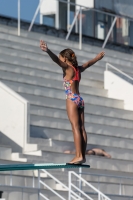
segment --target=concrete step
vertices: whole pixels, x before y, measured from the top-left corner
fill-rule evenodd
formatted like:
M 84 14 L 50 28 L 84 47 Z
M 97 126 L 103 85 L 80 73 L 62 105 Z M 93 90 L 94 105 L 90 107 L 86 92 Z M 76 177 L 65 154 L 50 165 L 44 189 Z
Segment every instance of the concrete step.
M 11 192 L 4 192 L 4 193 L 3 197 L 7 200 L 14 200 L 16 196 L 18 199 L 22 196 L 22 192 L 18 191 L 20 192 L 16 192 L 15 191 Z M 132 196 L 116 195 L 107 195 L 113 200 L 131 200 L 132 198 Z M 37 198 L 37 194 L 29 194 L 28 192 L 24 192 L 23 195 L 24 199 L 27 200 L 37 200 L 38 196 Z M 57 197 L 49 192 L 47 191 L 49 190 L 45 190 L 44 193 L 45 196 L 51 200 L 59 200 L 59 197 Z M 91 193 L 91 195 L 89 192 L 90 197 L 94 199 L 95 200 L 97 200 L 97 195 L 95 195 Z M 67 192 L 63 192 L 63 194 L 64 198 L 68 199 L 68 194 Z M 40 200 L 44 200 L 44 198 L 40 197 Z M 62 192 L 59 192 L 60 195 L 62 195 Z M 84 198 L 84 200 L 87 200 L 87 198 Z
M 35 87 L 27 84 L 12 82 L 14 81 L 5 81 L 4 79 L 3 83 L 4 83 L 12 89 L 17 92 L 21 94 L 19 95 L 27 94 L 34 95 L 38 97 L 38 100 L 43 97 L 43 98 L 47 97 L 46 98 L 62 99 L 65 99 L 65 95 L 63 87 L 61 91 L 61 89 L 57 89 L 49 90 L 49 88 L 47 87 L 43 87 L 43 90 L 40 90 L 37 86 Z M 95 95 L 83 94 L 82 96 L 85 102 L 89 103 L 93 103 L 92 102 L 97 105 L 103 105 L 109 107 L 119 108 L 123 108 L 123 101 L 121 100 L 117 100 L 109 98 L 99 96 Z M 56 107 L 58 105 L 57 103 Z M 50 103 L 49 104 L 50 106 Z
M 62 76 L 61 75 L 57 73 L 55 77 L 55 73 L 41 70 L 38 70 L 38 74 L 36 70 L 24 67 L 25 66 L 20 67 L 16 65 L 16 68 L 15 65 L 6 64 L 1 63 L 0 65 L 0 69 L 1 73 L 0 74 L 1 80 L 5 79 L 5 78 L 10 80 L 10 78 L 19 81 L 23 81 L 22 77 L 22 74 L 26 74 L 28 73 L 31 77 L 30 76 L 30 80 L 32 80 L 32 83 L 36 84 L 40 83 L 40 84 L 44 85 L 44 82 L 43 77 L 46 78 L 46 82 L 49 78 L 53 79 L 56 77 L 57 80 L 61 80 L 62 78 Z M 133 118 L 133 112 L 124 110 L 125 111 L 118 109 L 111 109 L 104 107 L 100 107 L 100 109 L 99 111 L 99 107 L 98 107 L 91 105 L 91 107 L 89 107 L 89 110 L 92 112 L 96 112 L 97 114 L 108 115 L 112 116 L 113 113 L 113 117 L 117 117 L 131 119 Z M 6 75 L 6 72 L 9 70 L 16 72 L 14 73 L 10 73 Z M 89 87 L 91 84 L 93 87 L 93 84 L 91 80 L 90 83 L 88 79 L 88 83 Z M 29 82 L 29 77 L 25 76 L 27 82 Z M 102 95 L 102 91 L 103 91 L 104 95 L 105 94 L 104 90 L 103 90 L 99 90 Z M 21 73 L 21 78 L 19 74 L 18 76 L 16 73 Z M 83 90 L 81 85 L 82 92 L 85 87 L 83 85 Z M 47 83 L 49 84 L 48 85 L 52 82 L 51 81 Z M 88 86 L 86 91 L 88 91 Z M 5 73 L 4 70 L 7 70 Z M 82 80 L 81 83 L 82 84 L 83 84 Z M 15 70 L 14 68 L 15 66 Z M 24 80 L 25 82 L 25 79 Z M 61 88 L 61 85 L 60 86 Z
M 47 62 L 49 61 L 46 55 L 47 54 L 43 54 L 43 56 L 42 58 L 42 54 L 41 56 L 38 51 L 38 54 L 33 52 L 36 52 L 36 50 L 31 53 L 32 52 L 26 52 L 25 49 L 27 49 L 25 46 L 25 48 L 21 48 L 20 46 L 19 50 L 17 47 L 17 49 L 13 49 L 7 48 L 1 46 L 0 50 L 2 54 L 3 53 L 9 55 L 9 54 L 13 56 L 15 55 L 19 55 L 17 56 L 30 59 L 34 59 L 37 60 L 35 59 L 42 61 L 42 59 L 44 60 L 43 58 L 44 56 L 45 58 L 45 63 L 47 60 Z M 88 59 L 87 57 L 87 60 L 84 58 L 80 57 L 80 62 L 82 63 L 86 62 Z M 129 73 L 131 70 L 132 69 L 127 69 L 126 73 L 127 72 Z M 115 65 L 116 67 L 120 68 L 118 64 L 118 67 L 117 64 Z M 100 64 L 103 66 L 106 66 L 102 64 L 104 63 L 102 63 Z M 125 68 L 123 68 L 121 69 L 125 71 Z M 21 49 L 22 49 L 24 50 L 22 51 Z M 103 77 L 102 80 L 103 82 Z M 97 63 L 96 64 L 97 66 Z M 99 66 L 99 63 L 98 64 Z M 98 76 L 97 77 L 98 79 Z
M 62 73 L 61 68 L 57 65 L 54 63 L 52 63 L 49 60 L 45 59 L 44 58 L 44 62 L 40 62 L 35 60 L 20 58 L 22 57 L 15 57 L 15 58 L 14 60 L 14 56 L 10 56 L 9 54 L 9 56 L 2 54 L 0 54 L 0 61 L 1 63 L 5 63 L 6 60 L 6 63 L 12 63 L 12 65 L 20 65 L 22 67 L 26 67 L 31 69 L 32 67 L 32 69 L 37 68 L 38 65 L 38 69 L 45 70 L 52 72 L 53 72 L 55 73 L 55 69 L 57 74 L 59 72 L 61 75 Z M 98 88 L 102 88 L 104 87 L 103 85 L 103 81 L 93 80 L 93 86 Z M 88 86 L 89 83 L 90 83 L 90 87 L 92 85 L 91 82 L 89 82 L 88 83 L 89 76 L 84 73 L 84 77 L 85 76 L 82 80 L 82 84 Z M 45 63 L 47 62 L 45 61 L 47 60 L 48 63 L 50 62 L 52 64 L 50 66 L 50 64 Z M 62 79 L 63 75 L 60 80 L 64 79 L 63 78 Z M 49 57 L 47 56 L 46 56 L 47 58 Z
M 114 146 L 113 147 L 109 145 L 104 144 L 104 142 L 100 143 L 100 141 L 96 144 L 92 142 L 91 144 L 90 140 L 87 146 L 87 149 L 98 148 L 103 149 L 108 153 L 110 154 L 113 159 L 122 160 L 129 160 L 133 161 L 133 157 L 132 153 L 133 149 L 121 148 Z M 43 151 L 48 151 L 60 153 L 65 151 L 68 150 L 74 150 L 74 143 L 73 141 L 69 142 L 65 141 L 61 141 L 50 139 L 51 140 L 46 140 L 43 144 L 41 143 L 37 144 L 39 145 L 39 149 Z
M 42 53 L 38 47 L 25 44 L 22 43 L 22 44 L 10 41 L 9 39 L 9 41 L 3 40 L 5 41 L 1 40 L 1 53 L 6 52 L 7 55 L 9 50 L 13 52 L 9 54 L 11 55 L 12 53 L 13 55 L 16 54 L 15 52 L 17 49 L 17 54 L 20 50 L 24 51 L 21 55 L 26 53 L 26 57 L 27 59 L 27 54 L 30 53 L 30 56 L 33 57 L 34 54 L 34 57 L 39 56 L 41 58 L 40 56 L 43 55 L 43 57 L 47 54 Z M 125 65 L 123 66 L 119 63 L 119 59 L 115 64 L 115 68 L 116 67 L 127 73 L 130 73 L 131 76 L 131 73 L 132 69 L 130 68 L 126 68 L 125 70 Z M 88 58 L 88 54 L 87 52 L 87 57 L 86 59 L 85 55 L 79 56 L 80 64 L 81 64 L 85 62 L 90 58 Z M 102 74 L 105 68 L 105 62 L 104 64 L 101 60 L 99 64 L 99 62 L 94 65 L 97 66 L 100 64 L 102 66 L 102 70 L 102 72 L 101 70 Z M 55 45 L 53 45 L 49 47 L 53 49 L 51 50 L 55 50 L 55 53 L 58 54 L 56 50 L 57 50 L 57 46 L 56 48 Z M 109 59 L 105 57 L 104 59 L 107 59 L 107 62 L 111 62 L 112 64 L 111 60 L 112 62 L 111 58 Z M 89 70 L 89 71 L 92 70 L 94 71 L 94 67 L 91 67 Z M 12 49 L 9 48 L 9 43 L 11 43 Z M 99 80 L 99 76 L 97 76 L 98 81 Z M 6 50 L 6 47 L 8 47 L 8 50 Z M 98 68 L 97 71 L 98 72 L 100 72 Z M 103 81 L 103 76 L 101 80 Z M 33 53 L 31 55 L 30 51 L 31 52 Z M 25 51 L 26 49 L 27 53 Z M 46 58 L 45 61 L 47 60 Z M 133 72 L 132 75 L 133 77 Z M 94 55 L 93 56 L 94 58 Z M 50 62 L 50 59 L 49 60 Z M 133 66 L 133 63 L 132 64 Z
M 4 60 L 6 61 L 0 62 L 0 69 L 1 71 L 10 72 L 21 74 L 33 76 L 37 77 L 46 78 L 50 78 L 56 80 L 62 80 L 63 77 L 61 69 L 54 63 L 50 62 L 50 59 L 48 63 L 43 64 L 42 68 L 41 70 L 41 66 L 38 66 L 37 68 L 33 66 L 31 67 L 32 68 L 19 65 L 9 63 L 8 60 Z M 100 72 L 102 73 L 98 73 L 98 71 L 99 67 L 95 67 L 95 66 L 91 68 L 88 68 L 90 69 L 85 71 L 87 72 L 82 74 L 83 79 L 87 79 L 89 82 L 90 78 L 92 82 L 92 80 L 99 81 L 103 82 L 104 78 L 103 71 Z M 56 70 L 55 72 L 55 68 L 56 66 Z
M 0 54 L 13 56 L 16 57 L 27 59 L 29 59 L 33 61 L 44 62 L 44 61 L 47 62 L 51 61 L 51 60 L 48 55 L 48 54 L 45 53 L 42 55 L 38 53 L 38 54 L 34 51 L 35 52 L 30 52 L 26 51 L 26 48 L 25 50 L 21 50 L 21 47 L 20 50 L 16 49 L 1 47 L 0 48 Z M 91 58 L 78 56 L 79 61 L 80 59 L 79 66 L 82 63 L 84 63 L 88 61 L 89 60 L 91 60 Z M 95 64 L 98 65 L 99 67 L 99 65 L 104 67 L 105 70 L 105 63 L 102 61 L 98 61 L 100 62 Z M 54 52 L 57 54 L 58 54 L 58 52 Z
M 33 194 L 26 192 L 24 192 L 23 195 L 21 194 L 23 193 L 21 192 L 19 190 L 19 193 L 16 189 L 16 192 L 14 188 L 14 191 L 11 192 L 7 191 L 9 192 L 5 191 L 4 190 L 3 197 L 4 198 L 7 200 L 19 199 L 22 198 L 22 196 L 23 196 L 24 199 L 27 200 L 32 200 L 30 199 L 36 200 L 37 196 L 37 195 L 33 193 Z
M 26 162 L 27 162 L 27 159 L 25 158 L 19 158 L 19 153 L 12 153 L 11 158 L 13 161 Z
M 98 186 L 101 191 L 104 187 L 105 188 L 104 193 L 109 194 L 118 194 L 119 182 L 114 182 L 114 179 L 106 178 L 100 178 L 100 183 L 97 182 L 97 178 L 86 175 L 85 177 L 83 176 L 84 179 L 88 181 L 97 188 L 98 188 Z M 31 177 L 30 177 L 12 176 L 13 180 L 13 185 L 16 186 L 27 186 L 28 183 L 28 187 L 31 187 L 33 183 Z M 125 195 L 126 195 L 127 190 L 132 186 L 132 184 L 131 182 L 123 181 L 122 179 L 122 194 Z M 54 176 L 66 185 L 68 184 L 67 181 L 67 176 L 66 172 L 64 177 L 64 173 L 60 173 L 60 176 L 58 173 L 58 176 L 53 173 L 51 174 L 55 175 Z M 51 180 L 46 178 L 41 180 L 46 181 L 45 184 L 46 182 L 49 186 L 49 182 Z M 7 179 L 6 184 L 9 184 L 9 180 L 10 176 L 2 177 Z M 38 186 L 36 182 L 37 182 L 37 178 L 34 179 L 35 187 L 36 188 Z M 111 188 L 115 186 L 114 191 L 111 193 Z M 59 191 L 60 192 L 61 191 L 61 187 L 57 187 Z M 131 192 L 132 190 L 127 191 L 129 192 L 128 195 L 131 195 Z M 83 190 L 85 190 L 84 185 L 83 183 L 82 188 L 83 186 Z M 74 181 L 73 183 L 75 184 L 76 182 Z M 0 182 L 3 184 L 4 184 L 4 182 Z M 53 188 L 52 184 L 51 187 Z M 86 191 L 89 192 L 89 190 Z M 53 172 L 53 170 L 51 171 Z M 1 178 L 0 180 L 2 180 Z M 59 174 L 59 171 L 58 172 Z
M 33 177 L 25 176 L 21 176 L 21 173 L 20 176 L 18 176 L 12 175 L 12 184 L 13 186 L 22 187 L 29 187 L 33 188 L 31 187 L 37 188 L 38 186 L 38 177 L 34 177 L 34 180 Z M 11 181 L 11 176 L 9 175 L 0 175 L 0 185 L 10 185 Z M 56 184 L 55 180 L 54 180 L 49 177 L 44 177 L 46 178 L 41 178 L 41 181 L 44 182 L 53 189 L 56 189 Z M 45 187 L 41 184 L 40 183 L 40 188 L 43 189 L 45 189 Z
M 132 111 L 122 110 L 123 109 L 112 108 L 101 106 L 90 104 L 88 105 L 90 106 L 85 107 L 85 113 L 87 113 L 97 115 L 110 117 L 124 119 L 132 120 L 133 118 L 133 113 Z M 38 110 L 40 108 L 41 110 L 42 108 L 42 110 L 46 108 L 44 105 L 44 107 L 40 105 L 39 107 L 37 105 Z M 36 105 L 31 105 L 34 106 L 36 107 Z M 47 107 L 49 107 L 48 104 Z M 66 108 L 64 107 L 63 107 L 64 109 Z
M 8 160 L 12 160 L 11 156 L 12 152 L 12 151 L 11 147 L 6 146 L 2 144 L 0 146 L 0 159 Z
M 12 48 L 12 52 L 15 52 L 16 50 L 19 51 L 23 51 L 28 53 L 26 54 L 31 53 L 36 56 L 44 56 L 47 54 L 43 54 L 45 53 L 41 51 L 39 47 L 38 49 L 39 43 L 39 42 L 38 40 L 38 45 L 35 46 L 32 42 L 29 46 L 26 41 L 25 45 L 24 43 L 21 43 L 21 40 L 18 42 L 10 40 L 6 40 L 0 39 L 0 45 L 1 51 L 1 53 L 3 48 L 4 53 L 6 50 L 6 55 Z M 49 45 L 50 49 L 52 49 L 55 53 L 56 54 L 60 53 L 57 50 L 58 47 L 52 44 Z M 85 55 L 81 55 L 79 54 L 78 56 L 81 63 L 82 63 L 82 60 L 86 58 Z M 87 55 L 86 55 L 89 60 L 88 56 L 88 52 Z M 1 32 L 0 34 L 0 38 L 1 38 Z M 6 48 L 8 48 L 7 52 L 6 49 Z M 80 54 L 80 51 L 79 52 Z
M 17 198 L 18 200 L 21 196 L 22 198 L 22 191 L 16 187 L 12 187 L 13 189 L 13 191 L 4 192 L 4 195 L 2 196 L 8 200 L 12 200 Z M 25 200 L 37 200 L 38 198 L 38 191 L 35 187 L 35 189 L 29 189 L 29 190 L 28 192 L 25 188 L 23 191 L 23 196 Z M 54 194 L 49 191 L 50 190 L 44 189 L 46 190 L 41 190 L 41 194 L 43 195 L 43 194 L 50 200 L 59 200 L 59 197 L 58 197 Z M 59 194 L 67 200 L 68 198 L 68 192 L 62 191 L 58 191 Z M 96 195 L 93 193 L 88 193 L 88 195 L 95 200 L 97 199 L 97 195 Z M 40 196 L 40 200 L 42 200 L 45 198 L 41 197 Z M 6 190 L 10 187 L 6 186 Z M 87 198 L 84 198 L 84 200 L 87 200 Z M 3 189 L 2 185 L 0 188 Z M 115 200 L 117 199 L 112 199 Z M 15 190 L 16 188 L 16 192 Z M 35 192 L 36 190 L 36 194 Z M 124 198 L 123 200 L 125 200 Z
M 90 114 L 86 112 L 85 115 L 85 122 L 92 123 L 103 124 L 113 126 L 115 126 L 129 128 L 133 129 L 133 120 L 128 120 L 113 118 L 109 117 L 99 116 L 91 114 Z M 46 117 L 53 117 L 58 118 L 65 119 L 67 120 L 68 118 L 66 112 L 66 110 L 64 109 L 60 109 L 47 107 L 43 107 L 31 106 L 31 112 L 30 110 L 31 115 L 35 115 L 43 117 L 43 116 Z
M 97 187 L 101 185 L 99 184 L 103 184 L 106 183 L 107 185 L 110 184 L 114 184 L 119 185 L 120 188 L 120 181 L 122 185 L 121 186 L 127 185 L 131 186 L 132 184 L 132 174 L 131 176 L 129 172 L 125 177 L 121 175 L 122 176 L 118 176 L 118 172 L 117 171 L 117 176 L 114 172 L 110 174 L 110 171 L 106 170 L 106 173 L 103 173 L 103 171 L 99 173 L 99 171 L 98 170 L 94 170 L 96 171 L 91 173 L 91 167 L 88 172 L 85 173 L 83 169 L 82 171 L 82 175 L 81 173 L 82 178 L 86 180 L 88 182 L 97 184 L 96 188 Z M 56 171 L 52 170 L 51 173 L 54 176 L 58 179 L 60 180 L 64 183 L 68 184 L 68 180 L 67 179 L 68 175 L 68 171 L 62 170 L 64 171 Z M 80 172 L 79 171 L 75 171 L 75 173 L 80 174 Z M 73 180 L 75 184 L 76 181 L 77 180 Z M 84 183 L 83 186 L 85 186 Z M 71 169 L 70 170 L 71 172 Z
M 16 186 L 13 187 L 9 186 L 0 186 L 0 188 L 3 192 L 4 190 L 3 198 L 5 198 L 7 200 L 21 199 L 22 197 L 22 195 L 25 200 L 37 200 L 38 198 L 38 189 L 36 188 L 20 188 Z M 44 196 L 51 200 L 54 200 L 55 197 L 55 200 L 58 200 L 57 196 L 56 198 L 54 193 L 53 195 L 48 189 L 47 189 L 40 190 L 40 193 L 44 195 L 46 195 Z M 68 195 L 64 192 L 60 191 L 59 193 L 64 196 L 65 194 L 66 196 Z M 40 196 L 40 200 L 44 200 L 44 198 Z M 23 195 L 22 193 L 23 190 Z
M 104 157 L 94 156 L 89 156 L 85 158 L 87 159 L 86 165 L 87 164 L 88 164 L 92 167 L 91 168 L 99 170 L 109 170 L 122 172 L 126 171 L 127 172 L 132 172 L 133 170 L 133 161 L 130 160 L 126 161 L 128 160 L 109 159 Z M 44 162 L 63 163 L 66 163 L 70 161 L 75 156 L 73 155 L 61 153 L 52 152 L 44 151 L 42 155 L 42 156 L 25 155 L 21 154 L 20 153 L 20 157 L 26 156 L 29 162 L 34 162 L 32 163 L 40 162 L 41 164 L 42 160 Z M 104 166 L 103 164 L 104 162 Z
M 52 89 L 63 89 L 63 81 L 62 79 L 58 80 L 52 80 L 54 79 L 50 78 L 50 81 L 48 77 L 44 79 L 44 78 L 37 77 L 28 75 L 24 75 L 15 73 L 7 72 L 0 71 L 0 80 L 3 81 L 12 81 L 20 83 L 24 83 L 35 87 L 39 89 L 40 91 L 43 90 L 44 87 L 48 87 Z M 83 93 L 87 94 L 91 94 L 95 95 L 96 94 L 100 96 L 107 97 L 107 91 L 102 89 L 90 87 L 89 86 L 81 85 L 80 84 L 80 89 Z M 93 86 L 92 82 L 91 80 L 91 85 Z M 57 75 L 55 74 L 54 74 L 55 76 Z M 82 82 L 80 83 L 82 84 Z
M 7 34 L 14 34 L 7 37 L 6 36 L 1 38 L 2 39 L 10 39 L 16 41 L 20 39 L 23 44 L 24 42 L 24 38 L 25 40 L 27 39 L 26 43 L 28 43 L 30 38 L 30 40 L 34 40 L 34 43 L 31 42 L 31 44 L 38 45 L 38 43 L 36 44 L 36 41 L 40 39 L 43 39 L 44 35 L 43 37 L 42 34 L 34 33 L 30 33 L 26 31 L 22 30 L 21 32 L 21 36 L 20 38 L 16 37 L 16 32 L 17 30 L 13 28 L 9 29 L 5 26 L 6 27 L 2 26 L 0 29 L 0 33 L 1 32 L 5 33 L 1 35 L 3 35 L 3 36 Z M 64 46 L 68 46 L 70 48 L 76 48 L 78 52 L 78 43 L 71 41 L 66 41 L 63 39 L 58 38 L 45 35 L 45 41 L 55 44 L 55 43 L 63 47 L 64 49 Z M 129 55 L 122 53 L 116 51 L 114 52 L 110 50 L 106 50 L 108 56 L 114 58 L 111 60 L 115 63 L 119 63 L 121 62 L 124 66 L 124 62 L 122 60 L 130 61 L 128 60 L 133 58 L 131 58 L 131 55 Z M 90 52 L 91 56 L 94 55 L 100 51 L 101 51 L 101 48 L 95 47 L 88 45 L 83 44 L 83 49 L 84 51 L 83 56 L 85 53 L 85 51 Z M 131 63 L 131 67 L 133 63 L 129 62 L 129 67 Z M 126 65 L 127 67 L 127 63 L 125 63 Z M 119 59 L 120 57 L 120 61 Z M 127 56 L 124 56 L 125 55 Z
M 45 87 L 45 89 L 43 86 L 43 91 L 38 90 L 38 88 L 27 84 L 18 83 L 11 81 L 2 81 L 7 85 L 11 87 L 11 88 L 17 92 L 22 93 L 29 94 L 33 95 L 32 94 L 42 97 L 46 97 L 45 96 L 47 93 L 47 97 L 57 98 L 62 99 L 64 99 L 65 95 L 63 91 L 64 89 L 61 90 L 57 89 L 50 91 L 49 92 L 49 88 Z M 109 98 L 97 96 L 95 95 L 90 95 L 84 94 L 82 95 L 85 101 L 85 102 L 90 103 L 93 101 L 93 103 L 100 105 L 102 105 L 110 107 L 123 108 L 123 101 L 121 100 L 117 100 Z
M 121 132 L 116 132 L 110 131 L 110 135 L 108 132 L 100 131 L 96 131 L 94 132 L 87 132 L 90 144 L 92 142 L 96 145 L 98 145 L 100 141 L 105 141 L 105 144 L 107 144 L 111 146 L 118 146 L 122 148 L 132 148 L 132 143 L 133 135 L 130 131 L 130 133 L 126 132 L 126 136 L 124 131 L 122 135 Z M 48 138 L 60 140 L 73 141 L 73 137 L 72 132 L 71 130 L 57 129 L 59 128 L 42 127 L 36 126 L 31 125 L 30 130 L 30 136 L 35 138 L 39 138 L 50 139 Z M 127 143 L 128 143 L 128 147 L 127 147 Z M 124 142 L 125 141 L 127 142 Z
M 63 120 L 65 119 L 60 119 L 52 117 L 39 117 L 35 115 L 32 115 L 31 118 L 31 125 L 36 126 L 42 128 L 41 133 L 39 134 L 38 132 L 38 135 L 41 135 L 42 132 L 44 131 L 45 134 L 45 128 L 61 129 L 61 131 L 64 130 L 71 131 L 71 126 L 69 122 L 70 121 Z M 86 122 L 85 124 L 87 133 L 93 133 L 113 136 L 118 135 L 116 136 L 121 135 L 121 137 L 128 132 L 128 134 L 132 134 L 132 131 L 133 129 L 118 127 L 116 125 L 116 127 L 108 125 L 102 124 L 92 123 L 88 123 Z M 38 130 L 37 128 L 36 131 Z
M 36 178 L 38 177 L 38 171 L 36 170 L 32 171 L 34 170 L 18 170 L 20 171 L 14 170 L 16 171 L 12 171 L 12 177 L 23 177 L 23 178 L 27 177 L 27 178 L 29 177 L 33 179 L 33 177 Z M 24 161 L 23 163 L 19 161 L 13 161 L 3 162 L 3 160 L 1 160 L 1 163 L 6 165 L 11 164 L 15 164 L 13 165 L 20 164 L 26 164 Z M 0 176 L 9 176 L 11 173 L 11 171 L 0 171 Z M 47 177 L 44 173 L 40 173 L 40 177 L 43 178 Z M 18 154 L 19 156 L 19 153 Z
M 25 162 L 16 161 L 12 160 L 8 160 L 4 159 L 1 158 L 0 160 L 1 164 L 6 164 L 4 165 L 13 164 L 25 164 Z

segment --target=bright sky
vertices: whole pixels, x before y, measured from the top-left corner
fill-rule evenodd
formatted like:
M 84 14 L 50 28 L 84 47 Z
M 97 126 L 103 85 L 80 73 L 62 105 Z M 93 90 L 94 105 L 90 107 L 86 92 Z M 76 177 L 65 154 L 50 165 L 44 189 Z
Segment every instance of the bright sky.
M 39 2 L 39 0 L 20 0 L 21 2 L 21 19 L 22 19 L 26 20 L 31 21 L 31 20 L 33 17 L 35 11 Z M 18 0 L 0 0 L 0 15 L 4 15 L 6 16 L 13 17 L 17 18 L 17 8 Z M 39 22 L 39 13 L 36 19 L 36 22 Z

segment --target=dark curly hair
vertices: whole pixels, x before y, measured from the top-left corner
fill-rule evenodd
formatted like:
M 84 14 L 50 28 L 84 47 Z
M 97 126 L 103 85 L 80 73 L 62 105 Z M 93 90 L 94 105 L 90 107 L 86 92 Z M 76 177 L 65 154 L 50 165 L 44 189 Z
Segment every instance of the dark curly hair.
M 73 50 L 69 49 L 65 49 L 61 51 L 60 54 L 64 59 L 65 56 L 68 60 L 72 65 L 72 66 L 77 67 L 78 67 L 77 57 L 76 56 Z

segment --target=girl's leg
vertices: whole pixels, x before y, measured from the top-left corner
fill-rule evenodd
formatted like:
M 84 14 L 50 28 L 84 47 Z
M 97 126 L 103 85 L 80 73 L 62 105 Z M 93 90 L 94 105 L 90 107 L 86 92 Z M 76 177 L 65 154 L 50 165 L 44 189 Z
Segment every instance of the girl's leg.
M 80 129 L 82 137 L 82 151 L 83 159 L 85 159 L 86 150 L 87 144 L 87 136 L 84 123 L 84 108 L 80 108 L 82 109 L 79 109 L 79 119 Z
M 75 147 L 76 151 L 76 155 L 74 159 L 70 162 L 71 164 L 74 163 L 76 164 L 76 162 L 80 162 L 80 161 L 82 162 L 83 161 L 82 150 L 82 138 L 80 130 L 79 119 L 79 111 L 77 105 L 69 99 L 67 99 L 66 102 L 67 111 L 68 117 L 70 121 L 72 128 L 74 139 Z

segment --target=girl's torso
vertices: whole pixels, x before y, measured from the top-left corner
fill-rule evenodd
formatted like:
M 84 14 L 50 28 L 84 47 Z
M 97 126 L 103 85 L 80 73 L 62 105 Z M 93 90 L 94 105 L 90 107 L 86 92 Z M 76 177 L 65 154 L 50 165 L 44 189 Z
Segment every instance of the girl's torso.
M 64 81 L 63 86 L 64 84 L 66 94 L 68 94 L 72 92 L 74 94 L 79 94 L 79 84 L 81 77 L 80 68 L 71 66 L 70 66 L 66 69 L 68 70 L 63 71 L 63 75 Z

